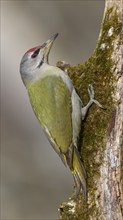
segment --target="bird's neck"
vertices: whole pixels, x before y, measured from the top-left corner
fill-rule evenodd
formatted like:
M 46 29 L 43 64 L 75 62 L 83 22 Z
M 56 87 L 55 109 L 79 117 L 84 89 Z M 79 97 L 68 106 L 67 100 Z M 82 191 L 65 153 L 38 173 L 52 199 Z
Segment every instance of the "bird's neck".
M 44 64 L 40 67 L 30 71 L 30 70 L 24 73 L 22 77 L 22 79 L 26 87 L 30 84 L 34 82 L 40 78 L 44 77 L 47 72 L 51 72 L 48 70 L 53 66 L 48 65 L 50 64 L 44 63 L 42 63 Z
M 73 89 L 73 86 L 70 79 L 66 73 L 62 70 L 59 68 L 55 66 L 52 66 L 46 63 L 44 63 L 41 68 L 40 68 L 36 71 L 35 72 L 35 73 L 28 75 L 28 77 L 23 80 L 25 85 L 27 89 L 34 83 L 38 80 L 40 80 L 48 76 L 55 77 L 53 76 L 57 77 L 60 77 L 66 85 L 70 91 L 71 93 Z

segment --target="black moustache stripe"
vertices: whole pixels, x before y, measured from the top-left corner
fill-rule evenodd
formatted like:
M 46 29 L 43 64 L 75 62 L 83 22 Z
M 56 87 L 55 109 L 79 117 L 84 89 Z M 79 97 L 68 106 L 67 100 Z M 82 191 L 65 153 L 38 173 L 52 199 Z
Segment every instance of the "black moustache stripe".
M 43 58 L 37 67 L 40 68 L 44 62 Z
M 41 61 L 37 67 L 39 68 L 43 65 L 44 61 L 44 55 Z

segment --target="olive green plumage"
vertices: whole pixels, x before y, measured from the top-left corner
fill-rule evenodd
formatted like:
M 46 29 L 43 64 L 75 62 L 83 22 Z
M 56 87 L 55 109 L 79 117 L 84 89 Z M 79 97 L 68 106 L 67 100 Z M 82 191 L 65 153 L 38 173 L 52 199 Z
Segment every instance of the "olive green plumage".
M 67 87 L 60 75 L 64 73 L 60 69 L 56 72 L 60 74 L 55 74 L 56 68 L 54 68 L 54 72 L 52 72 L 52 67 L 49 67 L 43 76 L 36 80 L 32 81 L 26 85 L 32 107 L 36 116 L 46 133 L 52 145 L 62 160 L 65 165 L 68 165 L 72 172 L 77 186 L 77 190 L 73 196 L 75 198 L 77 197 L 81 186 L 84 192 L 84 196 L 86 197 L 86 182 L 85 180 L 86 176 L 84 168 L 80 160 L 78 151 L 74 145 L 73 140 L 74 139 L 73 134 L 74 129 L 72 123 L 72 103 L 70 90 Z M 81 127 L 76 127 L 76 132 L 78 128 L 78 135 Z M 81 122 L 81 117 L 80 120 Z
M 27 87 L 31 103 L 34 111 L 40 123 L 44 129 L 48 129 L 49 134 L 52 139 L 61 150 L 64 153 L 66 153 L 72 141 L 72 129 L 71 110 L 72 112 L 71 106 L 70 93 L 66 86 L 60 77 L 56 76 L 47 76 L 42 79 L 40 79 L 32 83 Z M 62 118 L 61 116 L 62 113 Z

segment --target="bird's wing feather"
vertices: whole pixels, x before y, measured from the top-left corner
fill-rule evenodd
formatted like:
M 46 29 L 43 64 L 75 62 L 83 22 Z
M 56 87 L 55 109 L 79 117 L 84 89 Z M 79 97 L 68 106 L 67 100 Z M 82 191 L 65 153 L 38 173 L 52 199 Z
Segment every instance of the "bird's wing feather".
M 34 82 L 28 87 L 28 91 L 31 103 L 34 111 L 39 121 L 42 126 L 46 131 L 49 136 L 50 133 L 50 137 L 63 154 L 65 154 L 68 150 L 71 144 L 72 140 L 72 132 L 71 103 L 71 95 L 69 90 L 60 76 L 55 76 L 51 75 L 53 76 L 47 76 L 42 79 L 38 80 Z

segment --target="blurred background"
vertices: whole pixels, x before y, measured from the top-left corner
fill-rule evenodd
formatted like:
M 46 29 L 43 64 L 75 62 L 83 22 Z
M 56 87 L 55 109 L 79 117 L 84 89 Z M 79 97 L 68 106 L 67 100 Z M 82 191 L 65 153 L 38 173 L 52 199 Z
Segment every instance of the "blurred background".
M 1 26 L 2 31 L 1 34 L 1 96 L 1 111 L 2 115 L 1 120 L 1 204 L 1 219 L 44 219 L 58 219 L 58 207 L 61 202 L 66 200 L 71 194 L 73 187 L 73 181 L 71 173 L 64 166 L 48 142 L 31 108 L 25 88 L 21 80 L 19 69 L 20 61 L 23 55 L 27 50 L 44 42 L 51 37 L 55 32 L 61 33 L 55 42 L 50 55 L 50 63 L 54 64 L 59 60 L 64 60 L 72 65 L 75 65 L 84 61 L 89 58 L 95 48 L 98 37 L 104 9 L 104 0 L 90 0 L 73 1 L 67 0 L 61 1 L 59 0 L 41 1 L 6 0 L 1 2 L 1 11 L 2 15 Z

